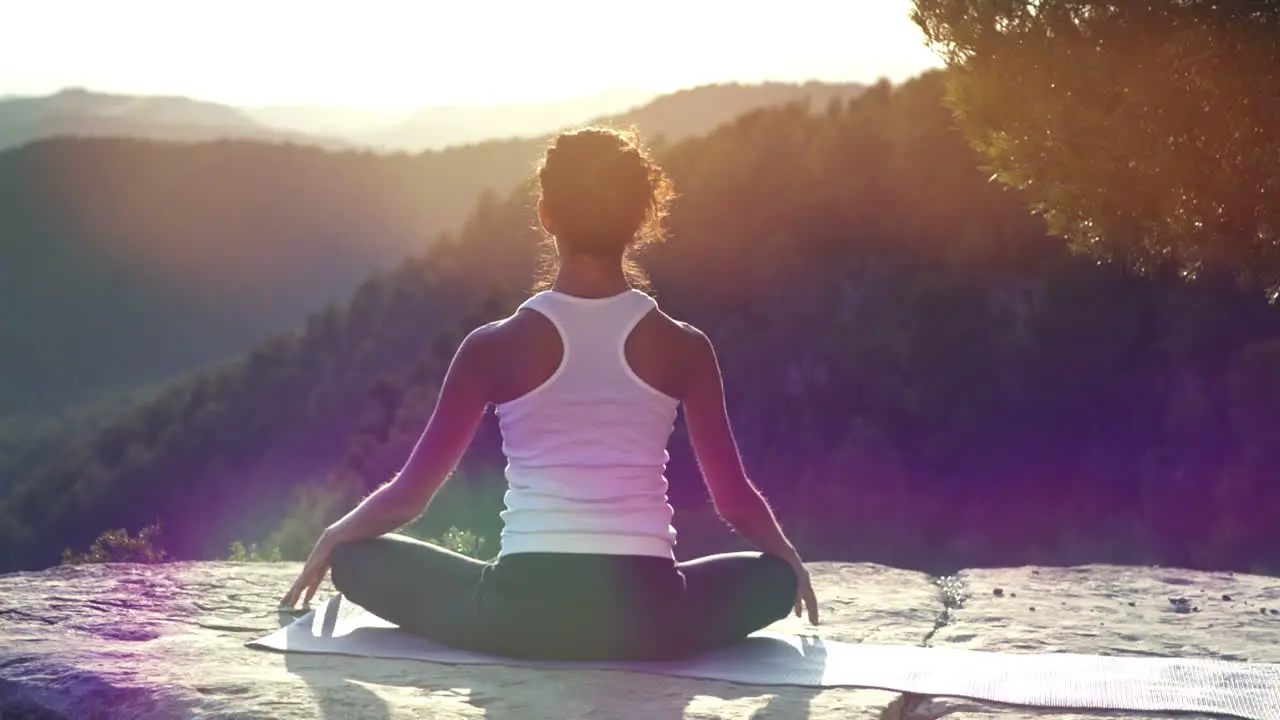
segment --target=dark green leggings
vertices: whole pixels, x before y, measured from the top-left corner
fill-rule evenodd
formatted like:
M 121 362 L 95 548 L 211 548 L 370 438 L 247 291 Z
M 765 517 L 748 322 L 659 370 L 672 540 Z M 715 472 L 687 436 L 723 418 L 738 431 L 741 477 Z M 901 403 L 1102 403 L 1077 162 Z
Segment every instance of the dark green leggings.
M 332 576 L 335 587 L 351 601 L 403 629 L 454 647 L 517 658 L 560 660 L 669 660 L 733 643 L 785 616 L 793 606 L 797 584 L 789 564 L 776 556 L 754 552 L 715 555 L 681 563 L 657 557 L 561 553 L 519 553 L 485 563 L 433 545 L 395 534 L 342 544 L 332 554 Z

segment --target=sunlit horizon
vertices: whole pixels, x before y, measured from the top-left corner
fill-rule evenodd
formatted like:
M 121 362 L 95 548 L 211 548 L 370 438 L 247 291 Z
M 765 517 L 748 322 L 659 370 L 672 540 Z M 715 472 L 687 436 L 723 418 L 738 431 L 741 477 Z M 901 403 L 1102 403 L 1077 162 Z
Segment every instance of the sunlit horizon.
M 876 0 L 839 4 L 824 0 L 791 0 L 783 13 L 772 7 L 754 14 L 723 0 L 690 3 L 656 0 L 641 7 L 558 0 L 530 4 L 510 2 L 457 3 L 439 7 L 386 0 L 372 0 L 344 13 L 289 0 L 260 3 L 232 0 L 196 12 L 190 5 L 150 0 L 122 0 L 108 5 L 85 0 L 48 0 L 16 9 L 0 51 L 0 95 L 47 95 L 69 88 L 133 95 L 175 95 L 247 107 L 313 105 L 385 110 L 454 105 L 486 105 L 566 100 L 622 90 L 661 93 L 712 83 L 782 81 L 872 82 L 881 78 L 899 82 L 941 64 L 908 17 L 909 0 Z

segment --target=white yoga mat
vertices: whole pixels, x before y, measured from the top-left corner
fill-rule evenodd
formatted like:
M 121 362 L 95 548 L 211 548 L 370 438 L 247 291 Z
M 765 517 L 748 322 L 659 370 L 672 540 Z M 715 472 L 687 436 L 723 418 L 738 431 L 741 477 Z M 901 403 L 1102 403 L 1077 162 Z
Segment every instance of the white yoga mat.
M 1100 656 L 1061 653 L 1011 654 L 939 648 L 844 643 L 809 637 L 760 632 L 738 645 L 683 661 L 591 663 L 524 661 L 457 650 L 403 632 L 338 595 L 287 626 L 246 645 L 255 648 L 290 652 L 417 660 L 460 665 L 501 665 L 562 670 L 601 669 L 733 682 L 746 685 L 875 688 L 927 696 L 958 697 L 1039 708 L 1086 709 L 1209 713 L 1255 720 L 1280 720 L 1280 665 L 1209 660 Z

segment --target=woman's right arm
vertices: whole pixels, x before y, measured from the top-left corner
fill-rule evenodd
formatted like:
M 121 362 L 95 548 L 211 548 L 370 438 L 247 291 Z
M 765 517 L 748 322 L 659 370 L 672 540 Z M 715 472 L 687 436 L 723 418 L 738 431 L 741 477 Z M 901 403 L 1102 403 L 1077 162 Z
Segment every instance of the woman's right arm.
M 810 622 L 818 624 L 817 606 L 807 573 L 795 548 L 786 537 L 767 502 L 746 475 L 727 414 L 721 370 L 712 344 L 705 334 L 690 326 L 685 326 L 689 337 L 686 381 L 682 401 L 690 440 L 717 513 L 738 534 L 762 551 L 782 558 L 792 566 L 800 586 L 795 611 L 800 615 L 802 603 L 807 606 Z

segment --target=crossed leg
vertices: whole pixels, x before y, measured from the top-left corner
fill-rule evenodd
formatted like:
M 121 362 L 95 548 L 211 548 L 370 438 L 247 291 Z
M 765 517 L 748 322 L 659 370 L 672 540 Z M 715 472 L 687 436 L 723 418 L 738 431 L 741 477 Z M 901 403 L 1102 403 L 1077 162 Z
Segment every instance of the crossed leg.
M 394 534 L 346 543 L 334 549 L 332 561 L 333 585 L 351 601 L 408 631 L 454 647 L 520 657 L 554 659 L 657 659 L 685 656 L 733 643 L 783 617 L 792 609 L 797 583 L 789 564 L 775 556 L 754 552 L 727 553 L 675 564 L 682 576 L 654 573 L 662 568 L 661 560 L 647 557 L 553 554 L 521 558 L 517 586 L 500 592 L 485 577 L 496 567 L 431 544 Z M 636 579 L 630 585 L 655 585 L 664 588 L 638 604 L 633 593 L 629 600 L 606 601 L 621 575 Z M 575 590 L 596 596 L 597 602 L 575 602 Z

